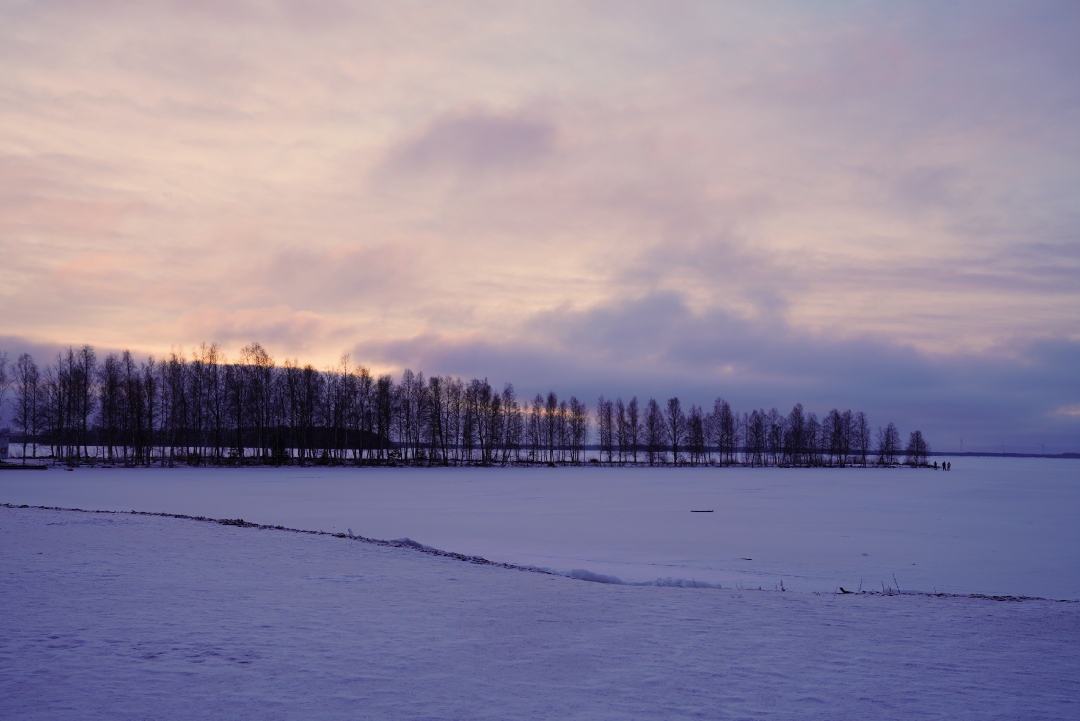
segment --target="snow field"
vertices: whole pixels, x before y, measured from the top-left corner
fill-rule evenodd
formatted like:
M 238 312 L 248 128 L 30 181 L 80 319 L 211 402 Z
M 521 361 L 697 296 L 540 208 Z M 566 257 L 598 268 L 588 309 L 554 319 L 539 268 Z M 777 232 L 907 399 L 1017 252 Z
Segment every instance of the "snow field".
M 486 566 L 337 538 L 138 515 L 0 508 L 0 695 L 6 719 L 282 718 L 874 718 L 1067 719 L 1080 714 L 1080 604 L 1043 601 L 999 602 L 983 599 L 728 591 L 608 585 Z
M 429 546 L 503 562 L 617 578 L 629 583 L 665 582 L 720 585 L 817 591 L 899 584 L 902 590 L 1037 596 L 1080 600 L 1080 463 L 1066 460 L 957 458 L 951 472 L 906 469 L 586 468 L 423 468 L 77 469 L 73 472 L 0 472 L 0 502 L 95 509 L 152 511 L 244 519 L 258 523 L 392 539 L 407 537 Z

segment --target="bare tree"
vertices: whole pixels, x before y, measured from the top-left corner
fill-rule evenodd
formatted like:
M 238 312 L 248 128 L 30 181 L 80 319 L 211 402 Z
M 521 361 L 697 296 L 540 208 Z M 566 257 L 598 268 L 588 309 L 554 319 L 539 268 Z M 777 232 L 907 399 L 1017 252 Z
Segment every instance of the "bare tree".
M 765 429 L 766 462 L 775 465 L 781 465 L 784 447 L 784 438 L 786 431 L 786 420 L 774 406 L 765 416 L 766 431 Z
M 331 373 L 335 376 L 335 385 L 334 412 L 331 416 L 334 420 L 334 456 L 339 464 L 347 464 L 350 447 L 350 431 L 353 430 L 354 404 L 356 398 L 355 387 L 356 379 L 350 353 L 343 353 L 339 359 L 336 371 Z M 404 434 L 408 434 L 413 416 L 403 411 L 399 416 L 406 416 Z M 415 379 L 407 368 L 406 373 L 411 386 Z M 275 448 L 272 454 L 284 453 L 284 449 Z M 268 377 L 268 388 L 273 390 L 273 385 Z M 287 461 L 287 457 L 279 459 L 276 463 Z M 270 426 L 270 418 L 266 417 L 267 426 Z M 402 404 L 407 405 L 408 401 L 404 399 Z M 269 432 L 273 434 L 272 428 Z
M 650 467 L 658 461 L 662 462 L 666 444 L 666 426 L 663 415 L 658 404 L 654 399 L 650 398 L 647 405 L 643 426 L 647 457 Z
M 425 460 L 424 440 L 426 436 L 426 424 L 430 418 L 427 408 L 430 403 L 430 396 L 423 372 L 418 372 L 409 395 L 410 408 L 413 419 L 411 436 L 409 440 L 414 460 L 421 461 Z
M 507 382 L 504 387 L 502 394 L 502 404 L 504 416 L 504 433 L 502 442 L 501 465 L 506 465 L 512 459 L 519 461 L 524 431 L 524 418 L 522 410 L 517 400 L 513 385 Z
M 606 453 L 608 465 L 612 463 L 615 444 L 615 437 L 618 433 L 615 421 L 615 411 L 613 402 L 606 399 L 601 394 L 597 404 L 597 431 L 601 457 L 603 461 L 603 454 Z
M 906 462 L 914 466 L 920 466 L 927 465 L 930 448 L 925 440 L 921 431 L 915 430 L 910 433 L 909 439 L 906 450 Z
M 271 407 L 270 398 L 273 391 L 274 360 L 259 343 L 253 343 L 241 350 L 241 360 L 244 365 L 243 372 L 247 377 L 249 400 L 249 420 L 253 434 L 253 443 L 261 460 L 266 460 L 269 448 L 268 437 Z
M 483 466 L 492 464 L 495 456 L 495 449 L 502 431 L 503 414 L 501 397 L 493 392 L 487 379 L 481 380 L 473 379 L 467 388 L 469 429 L 467 445 L 471 448 L 473 435 L 480 451 L 480 462 Z
M 71 404 L 69 398 L 71 394 L 70 372 L 63 353 L 58 353 L 54 364 L 45 366 L 42 373 L 43 427 L 51 449 L 50 453 L 54 458 L 71 457 Z M 69 352 L 69 357 L 73 358 L 73 353 Z
M 556 440 L 556 446 L 557 460 L 563 462 L 567 460 L 569 448 L 571 444 L 571 432 L 570 423 L 571 413 L 568 403 L 564 400 L 559 403 L 555 416 Z
M 96 397 L 94 386 L 96 378 L 96 355 L 93 348 L 89 345 L 83 345 L 76 354 L 76 359 L 73 391 L 78 425 L 78 443 L 82 448 L 82 456 L 85 460 L 89 460 L 89 441 L 90 419 L 94 412 Z
M 143 454 L 145 458 L 145 465 L 149 466 L 153 459 L 153 451 L 156 441 L 156 424 L 158 403 L 160 394 L 160 389 L 158 381 L 157 368 L 160 364 L 151 356 L 146 362 L 141 364 L 139 368 L 141 377 L 139 380 L 140 384 L 141 403 L 144 407 L 140 409 L 144 425 L 140 430 Z
M 840 416 L 840 428 L 841 432 L 839 445 L 841 466 L 844 467 L 849 463 L 852 452 L 854 432 L 854 419 L 852 411 L 848 409 Z
M 633 396 L 627 406 L 627 435 L 629 443 L 629 449 L 632 456 L 633 462 L 636 465 L 641 444 L 640 441 L 642 433 L 641 423 L 639 417 L 639 411 L 637 397 Z
M 394 417 L 394 381 L 390 375 L 382 375 L 377 380 L 375 386 L 375 420 L 378 449 L 378 459 L 383 460 L 391 460 L 392 442 L 391 436 Z
M 748 415 L 744 414 L 744 454 L 745 462 L 751 466 L 760 466 L 765 464 L 765 452 L 767 440 L 767 430 L 766 415 L 763 410 L 754 410 Z
M 225 367 L 225 384 L 230 422 L 233 426 L 234 438 L 234 445 L 230 454 L 239 465 L 243 465 L 245 460 L 244 428 L 249 404 L 249 390 L 246 376 L 241 365 L 230 364 Z
M 528 440 L 530 461 L 537 463 L 542 462 L 545 433 L 544 412 L 545 405 L 542 395 L 538 393 L 533 399 L 528 422 Z
M 620 464 L 625 463 L 629 450 L 629 430 L 626 409 L 620 396 L 615 403 L 614 421 L 615 425 L 615 434 Z
M 556 449 L 560 439 L 560 423 L 558 401 L 556 394 L 550 390 L 546 400 L 544 420 L 545 438 L 547 449 L 547 462 L 554 463 L 556 459 L 555 457 Z
M 865 413 L 860 411 L 855 414 L 853 428 L 853 445 L 856 452 L 858 461 L 862 466 L 866 466 L 871 442 L 871 433 L 869 424 Z
M 666 435 L 671 447 L 673 465 L 679 466 L 679 454 L 683 441 L 686 429 L 686 418 L 678 398 L 669 398 L 665 411 L 666 429 Z
M 580 463 L 584 461 L 584 449 L 588 439 L 589 427 L 588 407 L 572 395 L 569 402 L 568 425 L 570 444 L 570 459 L 572 463 Z
M 843 466 L 843 452 L 846 430 L 843 423 L 843 419 L 838 410 L 834 408 L 823 419 L 824 433 L 827 440 L 830 465 Z
M 456 463 L 460 463 L 462 459 L 464 421 L 464 409 L 465 405 L 464 392 L 465 387 L 463 381 L 459 378 L 454 378 L 446 384 L 447 390 L 447 402 L 445 406 L 445 414 L 444 425 L 447 433 L 448 445 Z
M 216 463 L 221 461 L 225 443 L 224 428 L 226 420 L 226 398 L 222 364 L 227 362 L 215 342 L 208 346 L 202 345 L 202 362 L 205 373 L 206 413 L 207 439 L 211 447 L 210 455 Z
M 6 394 L 10 387 L 13 378 L 14 370 L 13 365 L 9 371 L 8 360 L 8 356 L 6 352 L 0 350 L 0 418 L 3 414 L 3 404 Z
M 168 359 L 158 365 L 159 381 L 160 386 L 159 405 L 161 452 L 162 464 L 167 460 L 170 467 L 174 465 L 177 446 L 179 445 L 186 414 L 183 382 L 186 375 L 186 359 L 172 350 Z
M 444 422 L 444 410 L 446 402 L 446 390 L 443 378 L 437 375 L 432 375 L 428 381 L 428 401 L 427 410 L 428 418 L 426 426 L 429 465 L 440 462 L 444 465 L 448 464 L 446 437 Z
M 282 364 L 281 370 L 282 376 L 282 392 L 286 409 L 285 420 L 288 428 L 289 446 L 296 450 L 296 459 L 299 465 L 304 466 L 306 458 L 301 397 L 302 399 L 302 371 L 297 360 L 286 358 Z
M 691 465 L 695 465 L 706 462 L 706 439 L 705 418 L 701 408 L 692 404 L 686 420 L 686 444 L 689 452 Z
M 785 452 L 787 463 L 791 465 L 800 465 L 804 463 L 806 439 L 805 421 L 802 404 L 797 403 L 787 417 L 786 429 Z
M 736 425 L 735 417 L 727 401 L 718 397 L 714 402 L 712 427 L 721 465 L 735 463 L 735 454 L 737 450 Z
M 121 366 L 119 356 L 110 353 L 105 359 L 100 369 L 99 392 L 99 413 L 100 443 L 105 447 L 105 456 L 110 464 L 114 462 L 120 439 L 122 400 Z
M 126 350 L 120 355 L 119 366 L 121 389 L 121 400 L 120 437 L 122 461 L 126 465 L 138 465 L 144 461 L 145 437 L 144 387 L 140 370 L 136 365 L 130 351 Z
M 23 463 L 25 465 L 28 441 L 34 445 L 34 453 L 36 457 L 36 442 L 39 431 L 39 370 L 32 357 L 26 353 L 22 353 L 12 367 L 12 375 L 15 385 L 14 409 L 13 420 L 22 437 L 22 451 Z
M 900 450 L 900 435 L 894 423 L 890 423 L 883 429 L 879 427 L 878 432 L 878 464 L 886 466 L 894 465 L 897 461 L 897 456 Z
M 361 464 L 370 461 L 377 450 L 375 411 L 376 382 L 366 367 L 361 366 L 354 373 L 355 380 L 354 389 L 355 394 L 352 404 L 352 421 L 356 444 L 357 462 Z M 321 396 L 319 390 L 320 379 L 312 368 L 314 389 L 311 396 L 313 405 L 317 405 Z

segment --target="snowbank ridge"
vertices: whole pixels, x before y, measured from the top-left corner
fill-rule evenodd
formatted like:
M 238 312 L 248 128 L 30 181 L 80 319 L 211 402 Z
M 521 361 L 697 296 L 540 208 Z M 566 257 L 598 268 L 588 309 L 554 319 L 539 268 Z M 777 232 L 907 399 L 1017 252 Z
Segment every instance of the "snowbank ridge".
M 162 512 L 101 510 L 21 504 L 0 503 L 0 507 L 12 509 L 32 509 L 94 514 L 131 515 L 170 518 L 238 527 L 341 538 L 379 546 L 409 549 L 434 556 L 452 559 L 472 564 L 553 576 L 560 576 L 588 582 L 612 585 L 673 587 L 705 589 L 722 589 L 722 585 L 677 578 L 659 578 L 654 581 L 628 583 L 614 576 L 601 574 L 582 569 L 576 569 L 563 573 L 540 567 L 492 561 L 482 557 L 441 550 L 420 543 L 408 538 L 388 540 L 371 538 L 351 533 L 335 533 L 248 522 L 240 518 L 223 519 Z M 1051 599 L 1035 596 L 994 595 L 975 593 L 932 593 L 884 588 L 882 591 L 865 590 L 845 594 L 862 596 L 889 596 L 896 595 L 944 598 L 966 598 L 1016 602 L 1029 601 L 1047 601 L 1065 603 L 1080 603 L 1078 599 Z M 771 593 L 776 590 L 758 588 L 758 592 Z M 741 593 L 756 590 L 738 588 Z

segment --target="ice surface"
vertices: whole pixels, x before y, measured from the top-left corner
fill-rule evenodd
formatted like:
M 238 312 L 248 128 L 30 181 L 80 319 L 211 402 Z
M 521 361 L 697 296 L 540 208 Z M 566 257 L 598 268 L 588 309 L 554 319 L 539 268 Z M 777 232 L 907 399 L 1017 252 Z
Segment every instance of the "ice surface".
M 485 468 L 79 469 L 73 472 L 0 473 L 0 502 L 95 509 L 155 511 L 227 518 L 390 539 L 409 538 L 424 545 L 498 561 L 609 576 L 628 582 L 672 581 L 718 585 L 819 591 L 898 584 L 903 590 L 1020 595 L 1080 599 L 1080 463 L 1071 460 L 955 458 L 952 472 L 902 469 L 593 468 Z
M 1080 604 L 1043 601 L 1003 602 L 960 597 L 815 595 L 810 593 L 746 592 L 610 585 L 476 565 L 432 556 L 410 547 L 384 548 L 353 540 L 156 517 L 0 508 L 0 714 L 6 719 L 636 718 L 967 719 L 1074 719 L 1080 716 Z

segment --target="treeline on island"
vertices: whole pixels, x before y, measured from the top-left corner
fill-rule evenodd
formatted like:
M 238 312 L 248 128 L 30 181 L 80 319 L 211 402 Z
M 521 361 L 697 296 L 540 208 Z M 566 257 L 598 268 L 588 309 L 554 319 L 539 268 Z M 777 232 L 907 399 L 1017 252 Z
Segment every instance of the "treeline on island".
M 387 374 L 375 376 L 343 355 L 338 367 L 321 370 L 287 359 L 279 366 L 260 344 L 252 343 L 231 363 L 215 344 L 199 346 L 190 357 L 174 352 L 165 358 L 136 361 L 128 351 L 99 358 L 91 346 L 72 347 L 41 367 L 26 353 L 11 363 L 0 353 L 0 404 L 10 387 L 13 422 L 24 460 L 47 448 L 47 457 L 68 462 L 100 462 L 129 465 L 192 465 L 299 464 L 350 465 L 406 463 L 420 465 L 601 464 L 799 466 L 897 465 L 902 454 L 909 465 L 926 465 L 929 448 L 920 431 L 911 432 L 905 448 L 893 423 L 873 431 L 864 412 L 832 410 L 820 417 L 797 404 L 786 416 L 775 409 L 737 413 L 720 397 L 709 410 L 671 398 L 664 402 L 600 398 L 592 410 L 575 397 L 560 400 L 554 391 L 519 401 L 511 383 L 498 390 L 482 379 L 471 380 L 404 371 L 398 380 Z M 586 448 L 599 453 L 586 459 Z

